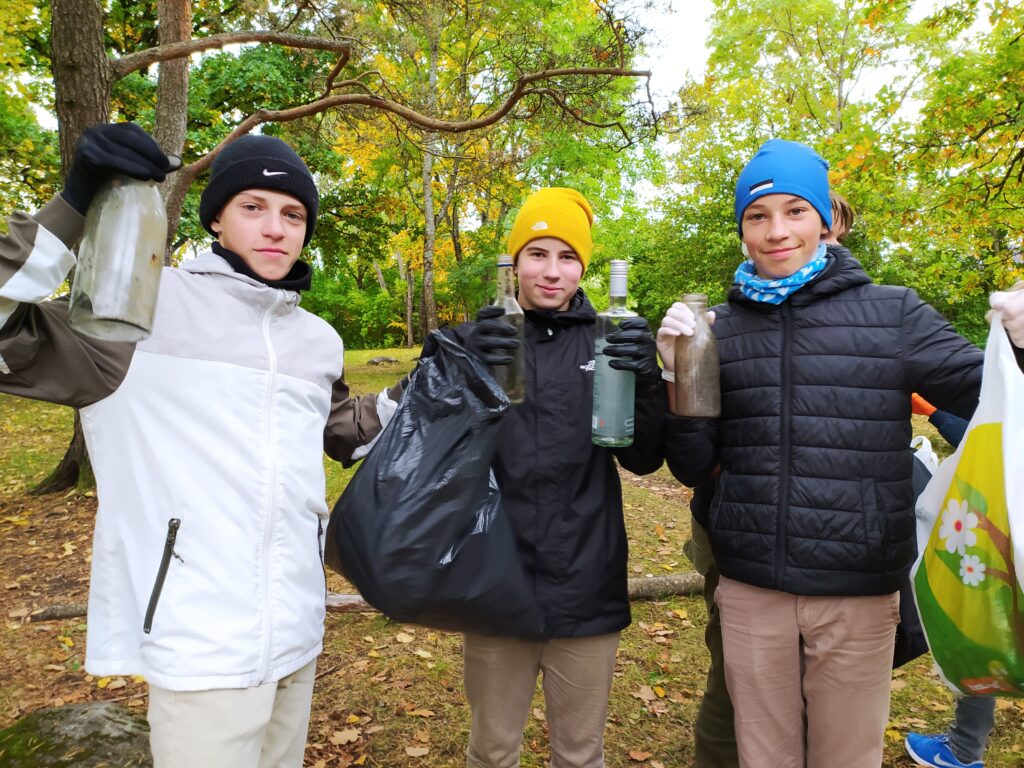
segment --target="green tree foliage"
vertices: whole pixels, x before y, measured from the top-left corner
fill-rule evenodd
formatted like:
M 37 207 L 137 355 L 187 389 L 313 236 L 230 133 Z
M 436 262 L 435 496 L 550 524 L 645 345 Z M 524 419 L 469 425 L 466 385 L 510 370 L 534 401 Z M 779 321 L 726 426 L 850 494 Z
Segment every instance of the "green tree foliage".
M 987 294 L 1021 276 L 1022 146 L 1022 11 L 1019 5 L 999 0 L 988 5 L 989 30 L 965 41 L 959 38 L 976 21 L 978 2 L 947 3 L 936 15 L 913 23 L 907 18 L 912 4 L 857 0 L 716 0 L 709 59 L 704 79 L 684 87 L 684 100 L 695 111 L 675 135 L 678 149 L 668 184 L 660 186 L 645 206 L 628 210 L 604 231 L 610 247 L 630 255 L 636 266 L 633 292 L 642 313 L 657 318 L 683 291 L 700 290 L 720 300 L 741 257 L 732 206 L 733 187 L 740 168 L 766 139 L 778 136 L 811 144 L 830 162 L 832 185 L 852 202 L 859 222 L 848 244 L 876 280 L 914 287 L 969 337 L 982 341 Z M 863 83 L 882 83 L 881 87 L 858 87 Z
M 926 99 L 907 162 L 920 202 L 911 228 L 919 235 L 911 241 L 917 253 L 913 267 L 925 275 L 925 290 L 944 301 L 947 316 L 977 339 L 984 339 L 987 294 L 1024 277 L 1024 130 L 1024 5 L 998 0 L 990 4 L 985 17 L 991 28 L 955 51 L 927 74 Z M 967 8 L 952 7 L 963 16 L 976 4 L 969 3 Z
M 406 202 L 394 208 L 396 222 L 408 240 L 400 250 L 419 278 L 428 269 L 433 271 L 438 319 L 452 323 L 471 315 L 491 295 L 494 258 L 501 251 L 510 216 L 530 187 L 560 183 L 585 188 L 615 188 L 622 178 L 614 149 L 640 135 L 648 126 L 634 101 L 634 83 L 574 75 L 557 78 L 511 110 L 506 120 L 479 130 L 447 134 L 427 130 L 411 131 L 385 115 L 363 111 L 329 118 L 338 142 L 379 188 Z M 552 67 L 629 66 L 639 33 L 624 23 L 611 23 L 600 7 L 584 0 L 554 3 L 549 0 L 530 0 L 518 4 L 437 0 L 422 4 L 350 2 L 346 7 L 358 38 L 373 42 L 357 51 L 362 60 L 349 66 L 372 68 L 386 89 L 412 94 L 412 104 L 421 111 L 454 120 L 471 120 L 499 108 L 519 76 Z M 429 191 L 433 222 L 425 209 Z
M 57 146 L 54 135 L 40 125 L 38 110 L 46 110 L 52 103 L 52 90 L 43 76 L 48 48 L 47 30 L 49 19 L 47 7 L 39 7 L 29 0 L 0 0 L 0 146 L 4 147 L 0 159 L 0 186 L 4 191 L 0 196 L 0 216 L 5 217 L 17 208 L 33 208 L 52 195 L 59 178 Z
M 584 283 L 601 304 L 608 259 L 627 257 L 634 265 L 631 293 L 640 311 L 655 320 L 680 293 L 697 289 L 720 301 L 740 257 L 732 210 L 733 184 L 741 166 L 767 137 L 780 136 L 812 144 L 830 161 L 832 185 L 848 197 L 859 215 L 850 246 L 876 280 L 913 286 L 962 330 L 980 341 L 987 293 L 1023 276 L 1024 142 L 1024 6 L 1010 0 L 946 0 L 931 17 L 911 21 L 911 3 L 876 0 L 715 0 L 706 74 L 680 91 L 685 110 L 669 117 L 671 154 L 650 141 L 650 113 L 632 79 L 565 75 L 537 85 L 501 119 L 480 129 L 447 133 L 361 103 L 262 126 L 296 145 L 317 176 L 324 202 L 316 236 L 308 253 L 317 271 L 316 286 L 304 301 L 338 327 L 351 347 L 393 343 L 405 337 L 409 321 L 419 334 L 429 228 L 437 319 L 457 323 L 491 298 L 493 264 L 523 196 L 540 185 L 572 185 L 592 200 L 598 215 L 595 255 Z M 260 110 L 285 110 L 339 93 L 372 93 L 439 120 L 465 123 L 495 112 L 520 76 L 550 67 L 631 67 L 645 32 L 617 6 L 584 0 L 523 0 L 517 3 L 476 0 L 336 0 L 315 4 L 275 4 L 260 0 L 192 0 L 194 38 L 252 28 L 354 41 L 348 54 L 263 44 L 237 46 L 193 57 L 184 159 L 193 164 L 215 148 L 231 130 Z M 59 185 L 56 137 L 38 116 L 53 107 L 48 7 L 29 0 L 0 0 L 0 185 L 0 213 L 39 206 Z M 104 0 L 106 49 L 114 61 L 157 43 L 156 0 Z M 115 79 L 111 115 L 153 126 L 157 64 Z M 178 234 L 179 258 L 203 248 L 210 239 L 196 219 L 201 182 L 191 185 Z M 428 190 L 434 202 L 430 227 L 424 206 Z M 411 291 L 414 317 L 405 317 Z

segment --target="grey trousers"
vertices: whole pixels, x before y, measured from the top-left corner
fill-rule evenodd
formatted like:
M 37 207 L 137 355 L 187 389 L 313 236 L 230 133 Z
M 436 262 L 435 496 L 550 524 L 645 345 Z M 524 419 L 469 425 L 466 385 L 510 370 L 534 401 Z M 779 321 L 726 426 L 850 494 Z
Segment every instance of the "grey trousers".
M 539 673 L 543 674 L 546 720 L 550 736 L 551 768 L 604 768 L 603 743 L 608 702 L 620 632 L 593 637 L 554 639 L 544 642 L 527 642 L 515 639 L 466 634 L 464 640 L 464 684 L 471 710 L 472 722 L 466 761 L 469 768 L 514 768 L 518 766 L 523 733 Z
M 950 749 L 961 762 L 968 763 L 982 760 L 989 736 L 994 726 L 996 699 L 991 697 L 958 697 L 956 702 L 955 717 L 948 734 Z

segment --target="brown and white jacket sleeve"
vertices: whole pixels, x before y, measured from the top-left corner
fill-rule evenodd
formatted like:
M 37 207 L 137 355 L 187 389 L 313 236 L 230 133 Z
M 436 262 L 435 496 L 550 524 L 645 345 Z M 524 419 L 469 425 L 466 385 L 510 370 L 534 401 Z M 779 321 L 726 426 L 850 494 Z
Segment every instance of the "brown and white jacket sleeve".
M 375 395 L 351 396 L 348 386 L 342 377 L 336 380 L 332 392 L 331 408 L 324 432 L 324 450 L 327 455 L 348 467 L 367 455 L 396 410 L 402 396 L 408 376 L 392 386 Z
M 58 195 L 32 217 L 18 212 L 8 219 L 8 233 L 0 238 L 0 391 L 15 395 L 78 407 L 83 407 L 99 401 L 117 389 L 127 372 L 135 347 L 134 343 L 93 341 L 76 335 L 67 324 L 67 301 L 46 301 L 62 284 L 76 259 L 71 249 L 81 235 L 84 219 Z

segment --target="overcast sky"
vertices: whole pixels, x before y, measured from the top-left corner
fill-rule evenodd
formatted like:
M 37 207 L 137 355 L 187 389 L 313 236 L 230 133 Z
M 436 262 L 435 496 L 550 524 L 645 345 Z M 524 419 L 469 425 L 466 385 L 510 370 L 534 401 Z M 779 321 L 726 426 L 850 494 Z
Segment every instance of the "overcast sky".
M 663 109 L 688 76 L 697 79 L 701 77 L 707 57 L 706 43 L 709 27 L 708 18 L 712 10 L 711 0 L 654 0 L 654 8 L 644 8 L 648 3 L 638 0 L 638 12 L 645 26 L 651 30 L 647 47 L 647 54 L 637 62 L 638 68 L 651 70 L 651 90 L 658 108 Z
M 652 70 L 651 87 L 658 109 L 664 109 L 670 99 L 679 89 L 688 75 L 696 80 L 702 76 L 707 57 L 706 43 L 709 33 L 709 18 L 713 9 L 711 0 L 630 0 L 647 29 L 652 30 L 648 39 L 647 54 L 637 62 L 638 68 Z M 942 5 L 945 0 L 915 0 L 910 17 L 912 21 L 922 18 L 936 7 Z M 866 94 L 878 88 L 887 77 L 883 72 L 861 84 Z M 967 34 L 972 34 L 987 27 L 987 23 L 983 17 Z

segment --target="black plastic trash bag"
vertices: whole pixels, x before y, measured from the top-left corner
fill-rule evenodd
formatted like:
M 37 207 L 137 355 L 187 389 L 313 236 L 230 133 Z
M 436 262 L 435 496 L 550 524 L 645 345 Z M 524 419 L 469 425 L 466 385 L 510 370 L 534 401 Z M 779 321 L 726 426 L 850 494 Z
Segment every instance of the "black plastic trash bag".
M 543 618 L 518 555 L 515 534 L 506 515 L 490 467 L 496 449 L 501 416 L 509 406 L 508 399 L 479 360 L 442 334 L 433 334 L 438 346 L 434 355 L 421 362 L 403 396 L 396 413 L 334 507 L 327 530 L 325 564 L 346 576 L 370 604 L 394 620 L 443 629 L 534 638 L 543 636 Z

